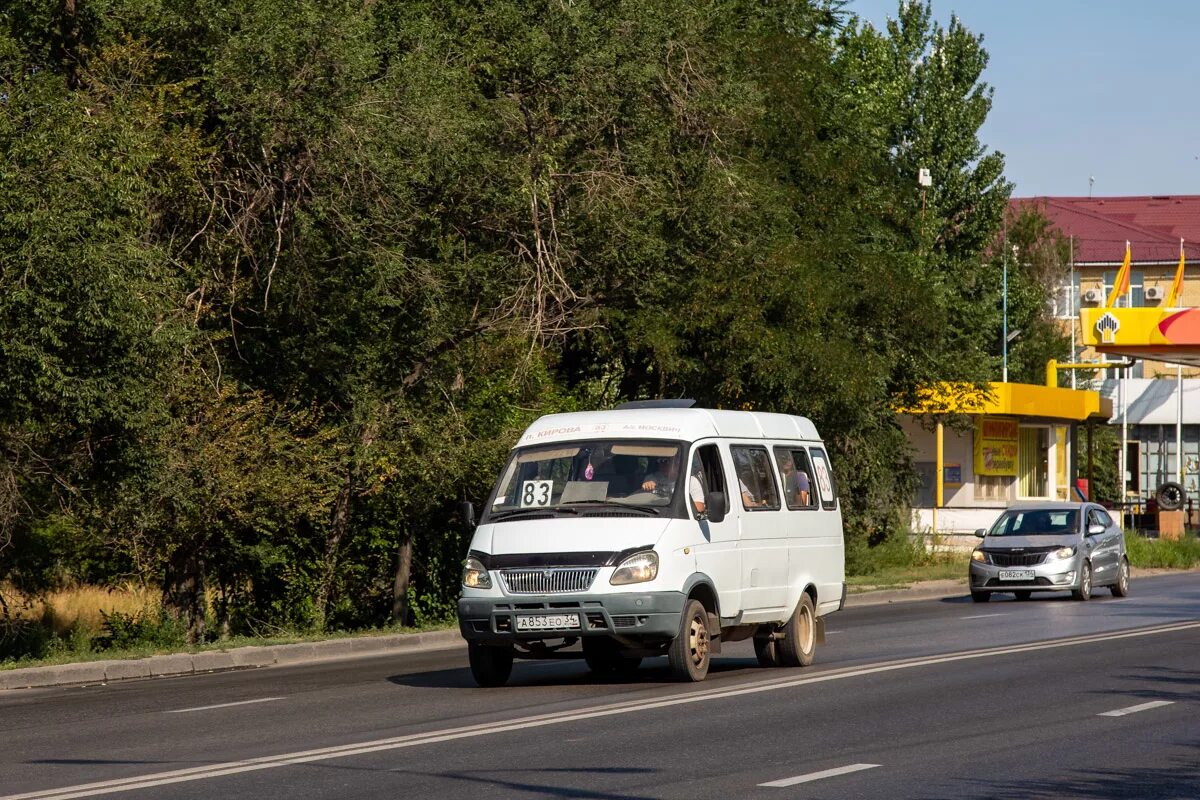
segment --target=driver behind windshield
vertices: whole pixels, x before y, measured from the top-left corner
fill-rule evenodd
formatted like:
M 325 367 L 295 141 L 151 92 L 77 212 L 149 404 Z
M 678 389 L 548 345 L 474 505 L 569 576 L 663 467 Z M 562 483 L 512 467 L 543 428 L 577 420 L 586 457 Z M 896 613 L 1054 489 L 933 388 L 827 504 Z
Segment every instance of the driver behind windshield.
M 655 462 L 655 469 L 644 477 L 641 487 L 644 491 L 654 492 L 660 495 L 670 497 L 677 481 L 678 465 L 677 457 L 658 457 Z

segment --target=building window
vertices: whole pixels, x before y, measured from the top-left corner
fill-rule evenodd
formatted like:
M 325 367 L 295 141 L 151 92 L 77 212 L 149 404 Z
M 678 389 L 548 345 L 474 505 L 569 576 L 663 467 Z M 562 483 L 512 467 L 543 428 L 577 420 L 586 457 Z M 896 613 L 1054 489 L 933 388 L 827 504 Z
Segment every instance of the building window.
M 1146 307 L 1144 292 L 1144 274 L 1142 270 L 1130 270 L 1130 285 L 1129 292 L 1117 303 L 1117 307 Z M 1104 274 L 1104 296 L 1106 300 L 1113 290 L 1117 272 L 1106 272 Z
M 1009 499 L 1009 488 L 1014 480 L 1007 476 L 992 476 L 976 475 L 974 482 L 974 500 L 1005 502 Z

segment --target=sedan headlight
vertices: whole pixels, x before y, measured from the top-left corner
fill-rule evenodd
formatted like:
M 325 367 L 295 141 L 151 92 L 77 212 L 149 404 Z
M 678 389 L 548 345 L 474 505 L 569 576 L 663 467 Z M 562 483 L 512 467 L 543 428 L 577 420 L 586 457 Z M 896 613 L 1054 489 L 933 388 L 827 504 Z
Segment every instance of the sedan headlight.
M 492 582 L 488 571 L 478 559 L 474 557 L 468 557 L 465 563 L 463 572 L 462 581 L 463 586 L 469 588 L 486 589 L 491 588 Z
M 972 552 L 971 556 L 971 560 L 977 562 L 983 563 L 986 562 L 986 557 L 982 550 L 977 549 Z
M 653 580 L 657 575 L 659 560 L 657 554 L 653 551 L 644 551 L 630 556 L 620 563 L 610 579 L 610 585 L 624 585 L 644 582 Z
M 1051 553 L 1051 557 L 1058 559 L 1065 559 L 1070 558 L 1076 554 L 1076 547 L 1072 546 L 1063 547 L 1056 550 Z

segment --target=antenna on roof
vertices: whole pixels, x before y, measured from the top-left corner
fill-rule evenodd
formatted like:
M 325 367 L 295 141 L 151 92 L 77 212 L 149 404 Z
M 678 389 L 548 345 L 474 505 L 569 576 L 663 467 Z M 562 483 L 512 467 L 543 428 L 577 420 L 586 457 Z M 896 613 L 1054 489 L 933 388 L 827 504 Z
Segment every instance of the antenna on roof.
M 670 408 L 677 409 L 694 407 L 697 402 L 693 399 L 653 399 L 649 400 L 640 400 L 623 403 L 617 406 L 617 410 L 629 410 L 652 409 Z

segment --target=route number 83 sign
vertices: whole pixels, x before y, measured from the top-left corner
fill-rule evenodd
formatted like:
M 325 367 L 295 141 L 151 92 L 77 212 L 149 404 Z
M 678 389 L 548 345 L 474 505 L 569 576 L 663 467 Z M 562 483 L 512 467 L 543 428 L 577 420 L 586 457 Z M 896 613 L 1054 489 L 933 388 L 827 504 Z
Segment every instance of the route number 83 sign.
M 533 480 L 523 482 L 520 500 L 520 507 L 542 507 L 550 505 L 553 488 L 553 480 Z

